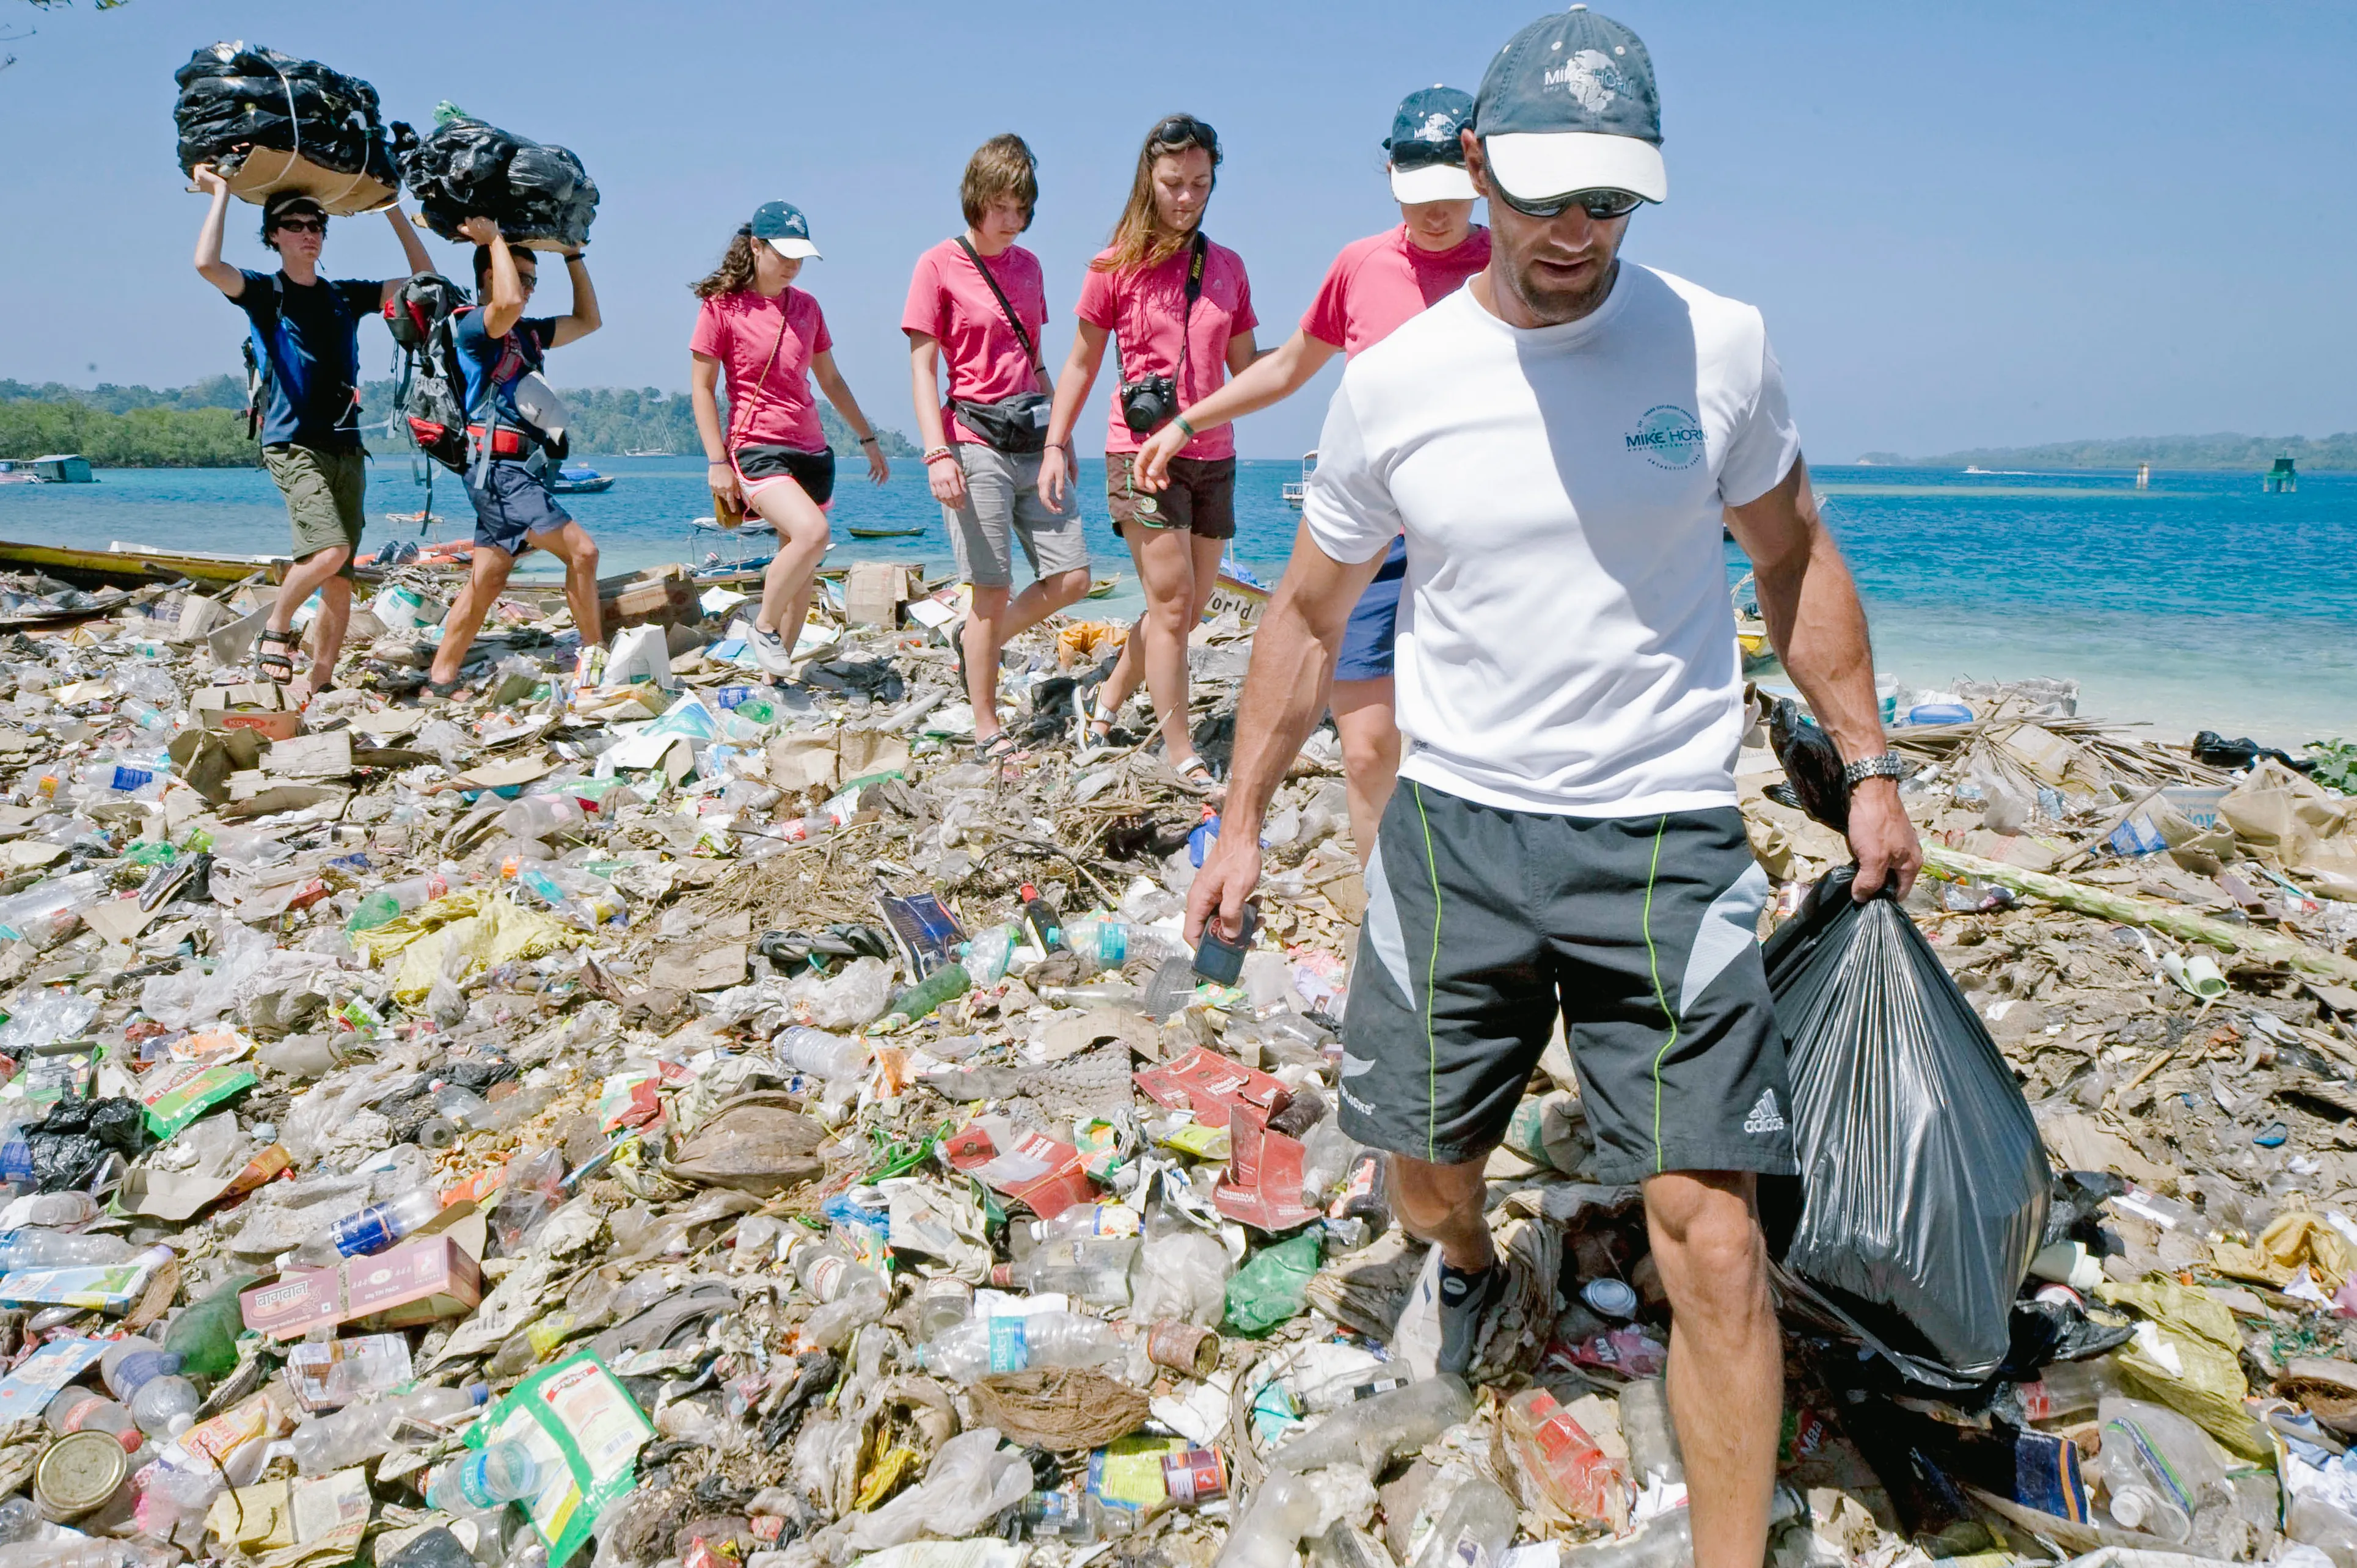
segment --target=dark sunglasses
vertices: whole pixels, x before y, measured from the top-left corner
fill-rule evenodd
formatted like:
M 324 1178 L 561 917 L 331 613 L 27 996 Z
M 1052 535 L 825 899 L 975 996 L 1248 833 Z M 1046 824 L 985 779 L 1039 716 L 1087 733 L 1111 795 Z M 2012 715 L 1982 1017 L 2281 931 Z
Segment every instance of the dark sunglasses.
M 1643 203 L 1644 199 L 1629 191 L 1607 188 L 1581 190 L 1544 199 L 1520 199 L 1506 191 L 1493 175 L 1491 180 L 1491 193 L 1517 213 L 1543 220 L 1555 219 L 1575 207 L 1582 209 L 1589 219 L 1600 221 L 1626 217 Z
M 327 226 L 324 219 L 287 218 L 279 220 L 274 226 L 274 231 L 298 233 L 324 234 Z
M 1210 125 L 1189 115 L 1173 115 L 1157 126 L 1149 141 L 1157 147 L 1178 148 L 1194 145 L 1216 154 L 1219 147 L 1217 134 Z

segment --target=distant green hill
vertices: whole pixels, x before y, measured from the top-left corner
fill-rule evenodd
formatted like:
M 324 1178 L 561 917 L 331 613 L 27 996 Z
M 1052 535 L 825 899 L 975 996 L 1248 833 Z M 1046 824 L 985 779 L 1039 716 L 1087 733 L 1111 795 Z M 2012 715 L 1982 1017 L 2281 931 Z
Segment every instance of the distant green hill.
M 2340 434 L 2319 439 L 2217 434 L 2072 441 L 2023 447 L 1981 448 L 1922 456 L 1908 456 L 1884 452 L 1866 453 L 1858 462 L 1881 466 L 1959 468 L 2132 469 L 2144 461 L 2162 470 L 2266 470 L 2277 456 L 2289 454 L 2303 470 L 2357 470 L 2357 434 Z
M 0 458 L 29 457 L 57 452 L 79 452 L 101 467 L 243 467 L 256 463 L 256 449 L 245 435 L 243 382 L 223 374 L 183 388 L 164 390 L 108 384 L 89 390 L 0 379 Z M 689 395 L 648 389 L 560 389 L 575 418 L 572 446 L 575 452 L 609 454 L 649 449 L 694 456 L 701 451 Z M 371 451 L 389 456 L 407 449 L 403 440 L 384 433 L 393 382 L 379 380 L 363 384 L 363 422 Z M 840 456 L 856 455 L 859 444 L 831 406 L 821 403 L 820 415 L 830 444 Z M 899 432 L 879 427 L 877 433 L 888 457 L 912 461 L 920 453 Z

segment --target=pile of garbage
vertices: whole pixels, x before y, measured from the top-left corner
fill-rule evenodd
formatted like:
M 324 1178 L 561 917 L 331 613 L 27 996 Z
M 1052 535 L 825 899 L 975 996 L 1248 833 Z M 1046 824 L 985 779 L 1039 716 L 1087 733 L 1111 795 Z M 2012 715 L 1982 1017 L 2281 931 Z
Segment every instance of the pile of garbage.
M 174 75 L 179 91 L 174 110 L 182 171 L 210 163 L 228 180 L 233 193 L 257 203 L 276 191 L 296 188 L 313 196 L 333 215 L 366 212 L 390 205 L 401 188 L 397 162 L 415 141 L 410 126 L 381 123 L 378 96 L 371 85 L 318 63 L 241 42 L 220 42 L 199 48 Z
M 599 193 L 576 156 L 568 149 L 513 135 L 445 103 L 438 108 L 436 124 L 401 156 L 401 171 L 425 226 L 446 240 L 458 240 L 458 226 L 473 215 L 491 218 L 509 240 L 538 248 L 569 249 L 586 244 Z
M 1684 1467 L 1665 1394 L 1669 1313 L 1637 1188 L 1598 1182 L 1566 1042 L 1551 1044 L 1489 1172 L 1489 1221 L 1517 1281 L 1467 1380 L 1434 1376 L 1433 1255 L 1391 1216 L 1381 1160 L 1338 1129 L 1339 1032 L 1363 893 L 1332 733 L 1306 746 L 1268 816 L 1259 937 L 1230 973 L 1180 940 L 1182 897 L 1220 828 L 1215 810 L 1127 732 L 1082 752 L 1068 738 L 1120 628 L 1059 622 L 1009 650 L 1002 685 L 1018 761 L 980 764 L 952 644 L 956 591 L 865 564 L 829 585 L 789 682 L 764 681 L 746 652 L 743 596 L 667 571 L 606 585 L 612 645 L 581 649 L 555 596 L 511 586 L 469 659 L 467 699 L 416 705 L 448 580 L 404 566 L 355 610 L 338 684 L 297 712 L 244 665 L 267 585 L 149 587 L 0 634 L 0 1568 L 172 1563 L 991 1568 L 1111 1560 L 1161 1568 L 1664 1565 L 1689 1559 Z M 1764 1196 L 1790 1335 L 1771 1553 L 1781 1568 L 1922 1561 L 2357 1561 L 2357 908 L 2337 883 L 2357 806 L 2272 757 L 2233 773 L 2001 687 L 1894 735 L 1924 765 L 1902 788 L 1936 867 L 1905 903 L 1851 904 L 1804 714 L 1762 702 L 1738 770 L 1747 820 L 1776 893 L 1760 931 L 1794 1057 L 1803 1184 Z M 1250 632 L 1225 613 L 1192 639 L 1199 746 L 1223 762 Z M 1916 1161 L 1864 1166 L 1842 1136 L 1911 1126 Z M 1907 1065 L 1879 1084 L 1838 1070 L 1860 1058 Z

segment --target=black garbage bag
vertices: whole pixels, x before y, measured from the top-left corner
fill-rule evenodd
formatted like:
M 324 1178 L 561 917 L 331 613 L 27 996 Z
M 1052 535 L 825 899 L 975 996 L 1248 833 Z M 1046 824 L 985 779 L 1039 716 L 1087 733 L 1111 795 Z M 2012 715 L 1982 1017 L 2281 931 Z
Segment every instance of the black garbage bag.
M 34 1177 L 41 1192 L 49 1193 L 86 1187 L 111 1154 L 121 1154 L 126 1161 L 137 1159 L 146 1137 L 145 1111 L 138 1101 L 124 1096 L 88 1100 L 66 1099 L 53 1104 L 41 1122 L 24 1127 Z
M 1780 1261 L 1788 1282 L 1914 1380 L 1948 1389 L 1986 1380 L 2007 1358 L 2012 1305 L 2044 1236 L 2050 1188 L 2048 1158 L 2026 1100 L 1987 1031 L 1905 912 L 1886 894 L 1859 904 L 1850 897 L 1854 868 L 1843 867 L 1820 879 L 1799 913 L 1767 940 L 1762 954 L 1789 1057 L 1799 1176 L 1799 1208 Z
M 2311 773 L 2315 765 L 2312 760 L 2295 758 L 2281 749 L 2265 746 L 2247 736 L 2230 740 L 2213 731 L 2205 730 L 2196 733 L 2189 747 L 2195 761 L 2210 767 L 2233 771 L 2250 768 L 2260 758 L 2268 757 L 2302 774 Z
M 1831 737 L 1806 716 L 1791 698 L 1779 698 L 1769 716 L 1770 742 L 1787 779 L 1781 789 L 1771 786 L 1770 794 L 1838 832 L 1846 832 L 1849 788 L 1844 777 L 1844 763 Z
M 511 242 L 569 248 L 586 243 L 598 199 L 597 188 L 572 151 L 516 136 L 473 117 L 453 113 L 445 115 L 402 157 L 402 173 L 428 228 L 447 240 L 458 240 L 458 225 L 473 215 L 491 218 Z
M 321 198 L 330 212 L 350 212 L 387 204 L 401 188 L 396 158 L 414 138 L 408 125 L 382 124 L 376 92 L 370 84 L 313 61 L 239 42 L 220 42 L 199 49 L 174 75 L 179 90 L 174 111 L 182 171 L 208 162 L 215 166 L 240 193 L 258 201 L 274 188 L 298 188 Z M 289 155 L 290 160 L 274 158 L 267 184 L 245 189 L 240 177 L 251 155 L 263 151 Z M 339 183 L 323 176 L 349 177 Z

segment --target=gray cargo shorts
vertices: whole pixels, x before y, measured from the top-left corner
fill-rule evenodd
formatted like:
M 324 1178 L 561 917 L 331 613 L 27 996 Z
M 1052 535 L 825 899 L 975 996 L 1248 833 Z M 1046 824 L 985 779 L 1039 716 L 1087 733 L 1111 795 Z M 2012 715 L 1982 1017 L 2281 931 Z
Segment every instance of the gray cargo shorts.
M 1011 587 L 1014 547 L 1018 541 L 1035 575 L 1040 578 L 1089 565 L 1082 521 L 1071 489 L 1067 488 L 1067 510 L 1059 512 L 1044 505 L 1037 491 L 1042 454 L 1006 454 L 982 444 L 961 441 L 952 447 L 966 479 L 966 503 L 961 508 L 943 507 L 945 528 L 951 538 L 962 579 L 978 587 Z
M 1365 876 L 1367 902 L 1344 1021 L 1340 1126 L 1363 1144 L 1434 1164 L 1480 1160 L 1501 1142 L 1561 1009 L 1595 1149 L 1597 1180 L 1627 1183 L 1668 1171 L 1795 1172 L 1785 1053 L 1754 931 L 1768 887 L 1734 807 L 1631 818 L 1584 818 L 1495 809 L 1403 779 L 1391 798 Z

